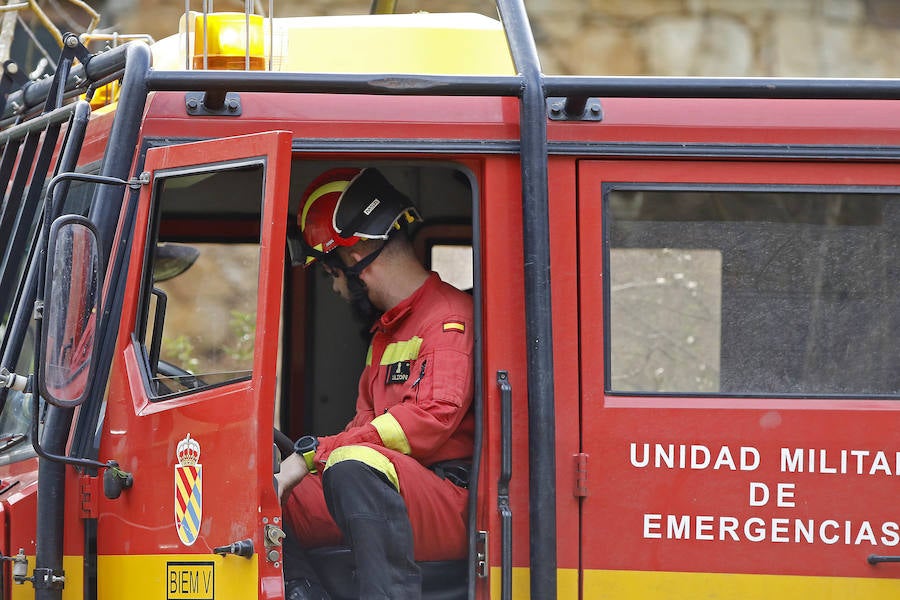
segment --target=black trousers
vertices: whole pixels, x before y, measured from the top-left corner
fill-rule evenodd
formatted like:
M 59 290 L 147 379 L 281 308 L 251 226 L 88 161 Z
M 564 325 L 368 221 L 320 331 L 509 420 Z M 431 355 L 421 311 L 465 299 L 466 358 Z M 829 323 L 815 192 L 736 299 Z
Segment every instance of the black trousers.
M 346 460 L 329 467 L 323 474 L 323 488 L 327 506 L 353 553 L 360 587 L 359 600 L 418 600 L 421 596 L 421 575 L 414 559 L 412 530 L 404 501 L 398 492 L 382 474 L 364 463 L 353 460 Z M 284 575 L 286 580 L 303 577 L 314 581 L 318 579 L 305 553 L 290 533 L 284 543 Z

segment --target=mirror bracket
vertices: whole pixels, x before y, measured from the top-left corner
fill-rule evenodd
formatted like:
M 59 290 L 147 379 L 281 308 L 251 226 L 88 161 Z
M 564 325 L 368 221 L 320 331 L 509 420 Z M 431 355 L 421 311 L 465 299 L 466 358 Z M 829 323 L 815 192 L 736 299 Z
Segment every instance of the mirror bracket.
M 22 392 L 26 390 L 28 382 L 28 378 L 11 371 L 5 367 L 1 367 L 0 370 L 0 388 L 7 388 Z

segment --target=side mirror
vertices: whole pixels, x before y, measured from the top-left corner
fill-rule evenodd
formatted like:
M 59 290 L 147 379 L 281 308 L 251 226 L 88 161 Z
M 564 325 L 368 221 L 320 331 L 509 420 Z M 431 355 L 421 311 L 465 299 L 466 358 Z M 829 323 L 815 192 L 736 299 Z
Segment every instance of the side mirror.
M 153 283 L 163 282 L 175 278 L 190 268 L 200 255 L 199 249 L 187 245 L 168 243 L 156 245 L 153 267 Z
M 56 406 L 67 408 L 78 406 L 84 401 L 88 383 L 94 372 L 97 321 L 99 317 L 101 284 L 99 239 L 95 226 L 85 218 L 77 215 L 63 215 L 51 224 L 47 251 L 48 261 L 44 291 L 44 304 L 41 334 L 41 350 L 39 370 L 39 388 L 44 399 Z

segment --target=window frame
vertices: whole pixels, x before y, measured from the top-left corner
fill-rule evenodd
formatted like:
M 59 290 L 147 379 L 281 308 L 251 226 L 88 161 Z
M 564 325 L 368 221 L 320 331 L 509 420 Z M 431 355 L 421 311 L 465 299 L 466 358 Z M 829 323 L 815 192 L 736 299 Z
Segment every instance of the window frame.
M 267 171 L 269 167 L 265 156 L 254 156 L 194 165 L 176 167 L 156 170 L 152 181 L 151 206 L 147 228 L 137 313 L 133 334 L 134 344 L 139 361 L 145 393 L 151 404 L 178 400 L 195 394 L 238 384 L 245 385 L 254 378 L 252 366 L 248 374 L 225 381 L 162 395 L 158 393 L 153 384 L 155 379 L 150 364 L 149 350 L 145 343 L 151 311 L 154 282 L 153 277 L 154 251 L 160 240 L 160 225 L 162 221 L 162 204 L 160 195 L 165 182 L 175 177 L 248 169 L 260 167 L 259 211 L 257 219 L 260 229 L 254 242 L 259 250 L 257 257 L 257 301 L 259 297 L 259 280 L 262 264 L 262 223 L 265 212 Z M 236 243 L 251 243 L 245 236 L 224 238 Z M 204 243 L 215 243 L 214 239 L 203 239 Z M 257 319 L 259 309 L 257 304 Z

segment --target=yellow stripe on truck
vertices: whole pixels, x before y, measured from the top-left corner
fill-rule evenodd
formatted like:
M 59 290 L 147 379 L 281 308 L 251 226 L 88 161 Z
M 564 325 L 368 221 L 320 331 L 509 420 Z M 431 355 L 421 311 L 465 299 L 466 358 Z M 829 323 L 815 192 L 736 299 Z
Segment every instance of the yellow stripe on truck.
M 695 600 L 709 598 L 718 598 L 732 600 L 769 600 L 792 599 L 837 600 L 859 599 L 878 600 L 900 597 L 900 579 L 888 579 L 742 574 L 630 571 L 586 570 L 584 574 L 584 600 L 613 600 L 618 599 L 641 600 Z
M 583 575 L 583 600 L 693 600 L 708 599 L 753 600 L 812 599 L 819 600 L 845 600 L 852 599 L 883 600 L 900 598 L 900 579 L 795 576 L 777 575 L 629 571 L 586 570 Z M 577 569 L 557 569 L 557 597 L 561 600 L 578 598 L 579 577 Z M 512 597 L 516 600 L 530 600 L 530 570 L 526 568 L 513 568 Z M 501 599 L 502 576 L 500 567 L 492 567 L 490 571 L 491 600 Z
M 557 569 L 557 598 L 561 600 L 578 598 L 578 569 Z M 530 568 L 512 568 L 512 598 L 522 600 L 531 600 L 530 591 Z M 502 570 L 498 567 L 492 567 L 490 571 L 490 596 L 492 600 L 501 598 L 502 584 Z
M 63 565 L 66 581 L 62 596 L 63 600 L 83 600 L 83 556 L 77 556 L 63 556 Z M 30 581 L 23 584 L 10 584 L 11 600 L 33 600 L 35 596 L 35 589 Z M 35 565 L 35 555 L 27 556 L 28 564 L 28 576 L 32 576 Z
M 98 600 L 189 600 L 246 600 L 258 597 L 259 577 L 258 554 L 248 558 L 226 557 L 210 554 L 173 554 L 169 555 L 98 555 Z M 66 581 L 62 596 L 63 600 L 83 600 L 83 556 L 65 556 L 63 560 Z M 33 600 L 35 591 L 31 584 L 12 586 L 12 600 Z M 30 570 L 35 566 L 34 556 L 28 558 Z
M 98 600 L 117 600 L 125 598 L 132 600 L 168 599 L 173 600 L 238 600 L 258 597 L 258 554 L 248 558 L 213 555 L 180 554 L 176 555 L 107 555 L 98 557 Z
M 786 598 L 814 598 L 818 600 L 842 600 L 857 598 L 876 600 L 900 598 L 900 579 L 706 573 L 587 570 L 583 576 L 583 600 L 695 600 L 703 598 L 726 598 L 730 600 L 772 600 Z M 258 597 L 258 555 L 242 560 L 214 555 L 100 555 L 98 559 L 98 600 L 180 598 L 202 598 L 211 590 L 216 600 L 241 600 Z M 63 562 L 66 578 L 63 600 L 82 599 L 82 556 L 65 556 Z M 557 594 L 560 599 L 578 598 L 578 569 L 557 569 Z M 530 599 L 530 569 L 513 568 L 513 599 Z M 501 593 L 501 569 L 493 566 L 490 571 L 490 598 L 499 600 Z M 11 600 L 33 600 L 35 591 L 30 584 L 11 586 Z M 29 556 L 29 565 L 33 569 L 35 557 Z

